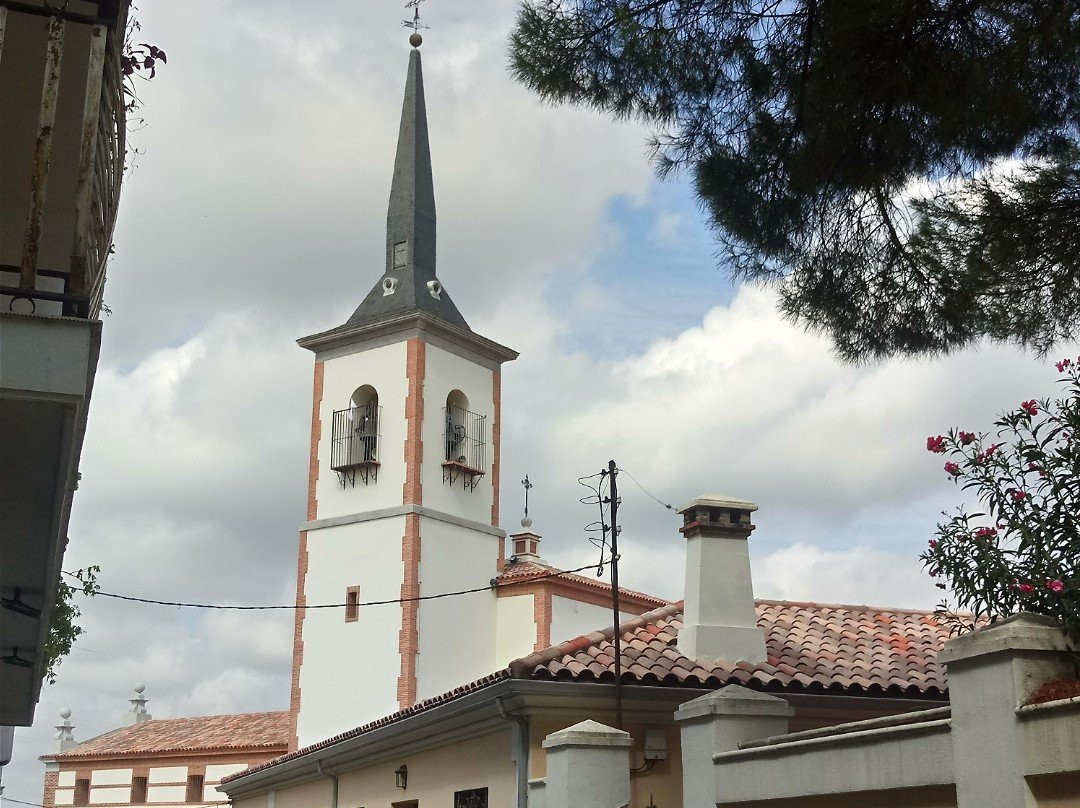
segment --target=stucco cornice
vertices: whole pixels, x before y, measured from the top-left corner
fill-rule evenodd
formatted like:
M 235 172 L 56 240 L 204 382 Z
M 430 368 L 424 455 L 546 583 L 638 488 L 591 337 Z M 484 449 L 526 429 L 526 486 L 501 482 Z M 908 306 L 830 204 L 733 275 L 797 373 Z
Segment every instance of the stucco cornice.
M 490 367 L 496 368 L 503 363 L 518 358 L 518 352 L 466 329 L 424 312 L 417 312 L 388 318 L 372 323 L 341 326 L 296 340 L 299 346 L 316 353 L 317 359 L 328 358 L 344 350 L 350 352 L 370 347 L 417 338 L 472 359 L 478 359 Z

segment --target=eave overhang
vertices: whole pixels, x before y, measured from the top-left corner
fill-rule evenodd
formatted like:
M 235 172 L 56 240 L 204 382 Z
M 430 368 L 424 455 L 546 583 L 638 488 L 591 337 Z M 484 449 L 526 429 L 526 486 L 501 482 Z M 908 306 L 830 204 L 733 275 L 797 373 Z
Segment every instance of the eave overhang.
M 416 337 L 437 345 L 441 344 L 449 349 L 468 352 L 470 356 L 481 359 L 490 366 L 496 367 L 519 356 L 518 352 L 477 334 L 469 329 L 458 326 L 426 312 L 413 312 L 369 323 L 354 325 L 347 324 L 296 340 L 299 346 L 315 353 L 319 360 L 381 344 L 388 344 Z

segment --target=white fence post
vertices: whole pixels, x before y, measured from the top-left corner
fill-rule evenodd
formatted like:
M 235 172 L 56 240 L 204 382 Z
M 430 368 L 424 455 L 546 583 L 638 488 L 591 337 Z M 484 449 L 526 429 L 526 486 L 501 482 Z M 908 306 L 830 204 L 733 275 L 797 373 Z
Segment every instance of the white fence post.
M 1071 671 L 1062 652 L 1066 647 L 1066 637 L 1056 623 L 1047 618 L 1025 613 L 949 641 L 937 658 L 948 667 L 951 710 L 951 731 L 954 753 L 958 808 L 982 808 L 993 805 L 1027 808 L 1038 804 L 1027 786 L 1022 731 L 1015 711 L 1041 683 L 1058 676 L 1069 676 Z
M 633 740 L 629 734 L 591 720 L 587 720 L 547 736 L 542 744 L 547 751 L 547 773 L 543 801 L 545 808 L 623 808 L 630 803 L 630 748 Z
M 715 805 L 717 800 L 717 769 L 713 762 L 713 754 L 737 749 L 741 742 L 786 733 L 794 708 L 783 699 L 736 685 L 731 685 L 680 705 L 674 717 L 680 726 L 683 775 L 684 806 L 696 808 Z

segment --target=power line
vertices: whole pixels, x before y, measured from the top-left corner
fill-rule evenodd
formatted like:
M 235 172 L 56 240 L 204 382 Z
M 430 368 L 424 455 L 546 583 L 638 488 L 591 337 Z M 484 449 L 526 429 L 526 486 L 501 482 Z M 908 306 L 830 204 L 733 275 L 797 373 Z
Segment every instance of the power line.
M 644 494 L 665 508 L 672 511 L 676 510 L 672 505 L 660 499 L 654 495 L 643 486 L 632 473 L 621 467 L 617 470 L 626 474 Z
M 356 604 L 335 603 L 299 606 L 295 604 L 277 605 L 241 605 L 211 604 L 177 601 L 169 601 L 126 595 L 98 590 L 92 596 L 146 604 L 190 608 L 219 610 L 256 611 L 264 610 L 331 609 L 337 608 L 399 604 L 439 599 L 487 591 L 497 588 L 497 579 L 493 578 L 488 585 L 464 590 L 415 597 L 361 602 Z M 570 570 L 555 571 L 514 580 L 515 584 L 547 579 L 594 569 L 596 565 L 591 564 Z M 74 574 L 64 571 L 65 575 L 78 578 Z
M 0 796 L 0 803 L 5 802 L 10 802 L 35 808 L 45 808 L 42 804 L 24 801 L 8 797 Z

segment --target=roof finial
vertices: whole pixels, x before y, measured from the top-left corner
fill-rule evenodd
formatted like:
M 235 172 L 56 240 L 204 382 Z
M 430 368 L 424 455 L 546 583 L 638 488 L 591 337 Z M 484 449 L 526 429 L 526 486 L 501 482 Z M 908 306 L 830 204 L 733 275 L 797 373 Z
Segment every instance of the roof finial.
M 126 725 L 132 725 L 151 720 L 152 716 L 147 712 L 146 707 L 148 699 L 144 697 L 145 685 L 141 682 L 134 685 L 135 696 L 129 700 L 132 706 L 126 714 Z
M 529 493 L 530 489 L 534 487 L 527 474 L 521 482 L 525 492 L 525 497 L 524 514 L 521 520 L 521 526 L 527 530 L 532 526 L 532 519 L 529 517 L 528 502 Z
M 420 14 L 419 10 L 420 4 L 425 0 L 409 0 L 405 4 L 405 8 L 413 8 L 413 16 L 412 20 L 402 20 L 405 27 L 412 28 L 413 32 L 409 38 L 410 45 L 417 49 L 422 43 L 423 39 L 419 32 L 421 28 L 427 29 L 429 27 L 424 25 L 420 22 Z
M 54 738 L 55 742 L 55 753 L 61 753 L 78 745 L 74 738 L 73 731 L 74 727 L 70 720 L 72 713 L 71 709 L 65 707 L 60 711 L 61 722 L 55 728 L 57 732 Z

